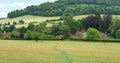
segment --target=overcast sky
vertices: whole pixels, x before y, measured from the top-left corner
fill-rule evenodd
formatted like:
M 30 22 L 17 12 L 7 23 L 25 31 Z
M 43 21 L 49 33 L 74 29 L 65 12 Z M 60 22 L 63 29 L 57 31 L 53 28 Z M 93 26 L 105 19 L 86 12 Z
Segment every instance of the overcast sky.
M 0 0 L 0 18 L 3 17 L 7 17 L 7 13 L 13 10 L 22 9 L 28 6 L 33 5 L 38 5 L 44 2 L 54 2 L 56 0 Z

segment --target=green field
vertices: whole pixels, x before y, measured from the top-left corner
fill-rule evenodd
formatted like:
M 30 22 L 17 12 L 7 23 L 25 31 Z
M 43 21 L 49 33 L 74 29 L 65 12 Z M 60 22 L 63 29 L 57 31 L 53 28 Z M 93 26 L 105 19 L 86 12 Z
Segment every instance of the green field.
M 0 63 L 120 63 L 120 44 L 118 43 L 107 43 L 105 44 L 101 42 L 90 42 L 74 41 L 41 41 L 37 42 L 33 41 L 24 41 L 20 40 L 22 41 L 16 40 L 0 40 Z
M 59 19 L 60 17 L 61 16 L 55 17 L 49 17 L 35 16 L 30 15 L 26 15 L 24 16 L 23 16 L 15 18 L 9 18 L 2 20 L 0 20 L 0 24 L 4 24 L 10 22 L 12 24 L 14 23 L 12 22 L 17 22 L 17 24 L 19 20 L 24 20 L 25 22 L 25 24 L 23 25 L 19 25 L 19 24 L 15 26 L 18 28 L 24 26 L 26 27 L 28 24 L 28 23 L 33 22 L 45 22 L 47 20 Z M 76 20 L 84 18 L 88 16 L 89 15 L 77 15 L 79 16 L 74 16 L 74 20 L 75 18 Z M 117 17 L 115 18 L 120 18 L 120 15 L 113 15 L 113 18 Z M 47 26 L 51 26 L 53 24 L 48 23 Z

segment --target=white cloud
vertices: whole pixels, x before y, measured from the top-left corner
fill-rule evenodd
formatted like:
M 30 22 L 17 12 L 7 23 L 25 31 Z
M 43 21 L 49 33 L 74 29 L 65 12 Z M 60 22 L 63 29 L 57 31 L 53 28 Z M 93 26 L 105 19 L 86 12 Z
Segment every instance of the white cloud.
M 32 5 L 29 3 L 20 2 L 16 2 L 10 3 L 0 2 L 0 8 L 4 8 L 13 7 L 18 7 L 25 8 L 27 6 Z
M 24 3 L 16 2 L 10 3 L 0 2 L 0 10 L 1 8 L 0 13 L 0 17 L 7 17 L 7 13 L 13 10 L 17 9 L 21 9 L 31 5 L 30 3 Z
M 0 17 L 7 17 L 7 13 L 9 12 L 0 12 Z

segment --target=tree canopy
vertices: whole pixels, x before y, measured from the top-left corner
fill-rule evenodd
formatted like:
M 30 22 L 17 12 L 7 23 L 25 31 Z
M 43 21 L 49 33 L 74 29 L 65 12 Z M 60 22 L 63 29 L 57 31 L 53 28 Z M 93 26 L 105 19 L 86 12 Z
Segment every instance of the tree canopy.
M 89 14 L 94 14 L 97 7 L 99 10 L 99 12 L 100 10 L 102 14 L 120 14 L 120 1 L 118 0 L 113 1 L 115 0 L 58 0 L 52 3 L 53 2 L 47 2 L 39 5 L 35 5 L 29 6 L 23 9 L 19 10 L 15 10 L 8 13 L 8 18 L 13 18 L 25 15 L 31 15 L 46 16 L 60 16 L 64 14 L 65 13 L 70 13 L 74 15 Z

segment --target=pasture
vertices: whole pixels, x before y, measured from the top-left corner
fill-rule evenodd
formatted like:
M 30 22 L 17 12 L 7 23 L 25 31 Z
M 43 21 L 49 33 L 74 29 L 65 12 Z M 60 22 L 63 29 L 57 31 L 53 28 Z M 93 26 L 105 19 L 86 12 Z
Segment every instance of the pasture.
M 120 63 L 120 44 L 118 43 L 105 43 L 105 44 L 102 42 L 91 42 L 75 41 L 39 41 L 39 42 L 23 40 L 0 40 L 0 63 Z
M 55 18 L 55 20 L 60 18 L 60 16 L 54 17 L 48 17 L 36 16 L 30 15 L 26 15 L 24 16 L 13 18 L 7 18 L 3 20 L 0 20 L 0 24 L 10 23 L 9 22 L 11 23 L 9 24 L 13 24 L 13 22 L 18 22 L 16 23 L 20 22 L 18 21 L 21 20 L 25 21 L 25 24 L 21 24 L 23 25 L 20 24 L 17 24 L 16 27 L 19 28 L 23 26 L 27 27 L 27 25 L 31 22 L 39 22 L 37 23 L 41 22 L 45 22 L 47 20 L 54 20 Z M 84 18 L 88 16 L 89 15 L 77 15 L 79 16 L 74 16 L 74 20 L 75 18 L 76 20 Z M 113 15 L 113 18 L 120 18 L 120 15 Z M 52 26 L 54 24 L 47 23 L 47 27 Z M 59 21 L 55 23 L 61 22 Z M 103 15 L 102 14 L 102 16 L 103 16 Z

